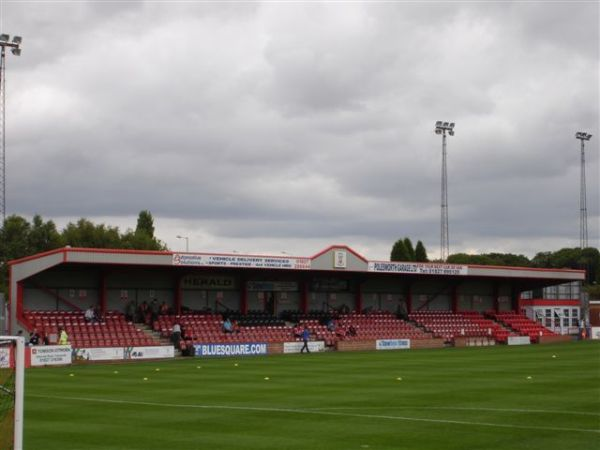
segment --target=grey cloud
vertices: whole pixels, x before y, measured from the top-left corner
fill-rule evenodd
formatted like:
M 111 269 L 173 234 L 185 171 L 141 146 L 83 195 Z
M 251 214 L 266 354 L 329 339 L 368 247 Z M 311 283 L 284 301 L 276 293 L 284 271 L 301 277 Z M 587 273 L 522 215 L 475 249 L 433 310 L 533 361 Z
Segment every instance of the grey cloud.
M 125 217 L 150 208 L 157 222 L 176 221 L 200 228 L 225 244 L 246 237 L 256 242 L 277 239 L 310 242 L 342 236 L 368 248 L 385 248 L 400 236 L 410 235 L 436 249 L 439 236 L 441 138 L 432 132 L 436 120 L 456 121 L 457 135 L 448 139 L 451 239 L 457 250 L 481 245 L 530 248 L 532 242 L 572 243 L 578 232 L 578 143 L 572 135 L 581 128 L 596 135 L 588 145 L 588 198 L 590 237 L 598 240 L 598 167 L 598 36 L 597 4 L 553 5 L 506 3 L 407 4 L 403 3 L 243 3 L 239 4 L 131 2 L 126 4 L 82 2 L 45 5 L 6 3 L 4 28 L 18 30 L 26 38 L 23 55 L 8 64 L 8 212 L 61 217 Z

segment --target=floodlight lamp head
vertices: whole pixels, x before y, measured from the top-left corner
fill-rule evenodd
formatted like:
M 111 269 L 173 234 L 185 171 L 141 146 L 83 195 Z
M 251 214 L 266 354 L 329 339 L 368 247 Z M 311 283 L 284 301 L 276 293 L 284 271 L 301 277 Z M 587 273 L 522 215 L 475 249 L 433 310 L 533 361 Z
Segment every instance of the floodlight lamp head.
M 13 43 L 19 45 L 22 43 L 22 37 L 20 36 L 14 36 L 12 40 Z
M 449 123 L 448 122 L 444 122 L 443 125 L 444 128 L 448 128 L 449 127 Z
M 452 130 L 450 130 L 449 133 L 450 136 L 454 136 L 454 131 Z
M 21 49 L 19 48 L 14 48 L 12 49 L 11 50 L 12 54 L 14 54 L 16 56 L 20 56 L 21 54 Z
M 437 121 L 436 123 L 436 127 L 438 127 L 442 126 L 442 121 Z
M 456 123 L 450 123 L 449 127 L 452 129 L 454 128 L 455 124 Z
M 0 41 L 4 42 L 8 42 L 10 37 L 8 34 L 0 34 Z
M 442 134 L 442 130 L 438 128 L 435 130 L 435 133 L 439 135 L 440 134 Z

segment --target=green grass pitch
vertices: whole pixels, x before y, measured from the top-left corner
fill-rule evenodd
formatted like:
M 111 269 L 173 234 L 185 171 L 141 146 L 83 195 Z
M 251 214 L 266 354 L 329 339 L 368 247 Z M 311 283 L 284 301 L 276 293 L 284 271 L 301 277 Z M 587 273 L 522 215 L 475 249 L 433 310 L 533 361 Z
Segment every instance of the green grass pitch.
M 190 358 L 156 362 L 90 365 L 27 370 L 26 377 L 24 448 L 29 449 L 143 449 L 329 449 L 428 449 L 437 450 L 470 449 L 600 449 L 600 345 L 589 341 L 556 345 L 349 353 L 330 353 L 239 358 Z

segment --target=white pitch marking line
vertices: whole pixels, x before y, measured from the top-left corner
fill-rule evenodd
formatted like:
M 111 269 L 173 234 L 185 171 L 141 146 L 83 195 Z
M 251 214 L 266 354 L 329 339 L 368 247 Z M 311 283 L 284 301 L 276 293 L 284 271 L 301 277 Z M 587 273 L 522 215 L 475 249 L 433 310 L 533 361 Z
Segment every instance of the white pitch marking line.
M 90 402 L 133 405 L 159 407 L 201 409 L 213 409 L 266 412 L 285 412 L 295 414 L 304 414 L 334 416 L 345 417 L 395 420 L 434 423 L 440 423 L 473 426 L 478 426 L 519 429 L 554 431 L 563 431 L 596 433 L 600 434 L 600 430 L 596 429 L 586 429 L 519 425 L 478 422 L 438 419 L 432 419 L 396 416 L 364 414 L 333 412 L 302 409 L 255 407 L 216 405 L 202 405 L 180 404 L 135 401 L 108 399 L 104 399 L 81 397 L 69 397 L 29 394 L 28 397 L 32 397 L 63 400 L 83 401 Z
M 376 410 L 409 409 L 418 410 L 445 410 L 468 411 L 508 412 L 513 413 L 539 413 L 556 414 L 573 415 L 596 416 L 600 416 L 600 413 L 590 412 L 570 411 L 548 410 L 526 409 L 508 409 L 496 408 L 474 407 L 461 407 L 411 406 L 382 406 L 378 407 L 339 407 L 307 408 L 306 411 L 326 411 L 349 410 L 363 410 L 367 409 Z

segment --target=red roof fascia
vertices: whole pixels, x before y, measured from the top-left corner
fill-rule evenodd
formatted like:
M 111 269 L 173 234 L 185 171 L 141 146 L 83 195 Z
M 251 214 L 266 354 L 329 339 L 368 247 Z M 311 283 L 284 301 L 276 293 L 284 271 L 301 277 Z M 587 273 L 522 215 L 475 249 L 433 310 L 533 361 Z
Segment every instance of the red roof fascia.
M 514 270 L 518 270 L 538 272 L 556 272 L 554 271 L 562 272 L 566 272 L 581 273 L 585 274 L 585 270 L 574 269 L 570 269 L 540 268 L 520 267 L 506 266 L 486 265 L 465 265 L 469 268 L 490 269 Z M 456 264 L 459 265 L 464 265 L 466 264 Z
M 52 250 L 48 251 L 13 260 L 7 261 L 9 266 L 37 259 L 47 256 L 60 253 L 64 253 L 67 249 L 68 248 L 59 248 Z

